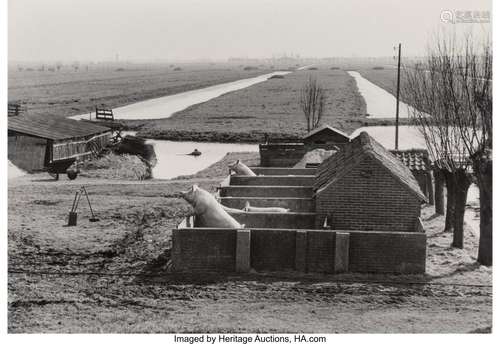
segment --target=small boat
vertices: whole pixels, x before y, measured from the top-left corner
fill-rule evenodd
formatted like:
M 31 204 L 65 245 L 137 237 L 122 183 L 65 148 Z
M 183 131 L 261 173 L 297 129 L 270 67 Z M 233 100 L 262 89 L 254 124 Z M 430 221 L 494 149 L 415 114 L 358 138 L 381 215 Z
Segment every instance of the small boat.
M 196 149 L 193 149 L 195 150 L 187 155 L 197 156 L 200 156 L 202 153 Z

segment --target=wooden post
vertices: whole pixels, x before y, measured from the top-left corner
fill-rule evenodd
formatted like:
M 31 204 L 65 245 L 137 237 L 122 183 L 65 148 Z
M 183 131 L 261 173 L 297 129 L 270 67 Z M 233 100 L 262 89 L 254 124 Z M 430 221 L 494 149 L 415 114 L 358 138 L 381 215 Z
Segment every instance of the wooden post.
M 398 52 L 398 65 L 397 76 L 397 80 L 396 101 L 397 99 L 396 106 L 396 113 L 395 134 L 395 148 L 396 152 L 398 150 L 398 146 L 399 132 L 398 133 L 399 127 L 399 107 L 400 87 L 400 74 L 401 54 L 401 43 L 399 43 Z

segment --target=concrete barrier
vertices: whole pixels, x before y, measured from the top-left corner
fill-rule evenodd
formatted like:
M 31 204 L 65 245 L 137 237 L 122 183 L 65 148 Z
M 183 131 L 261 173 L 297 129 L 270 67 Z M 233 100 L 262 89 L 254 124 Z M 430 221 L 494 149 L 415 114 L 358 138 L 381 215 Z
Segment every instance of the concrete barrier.
M 315 204 L 312 198 L 295 198 L 273 197 L 266 198 L 254 197 L 220 197 L 220 203 L 225 206 L 230 208 L 241 209 L 244 207 L 247 201 L 249 202 L 251 206 L 260 207 L 280 207 L 288 209 L 293 212 L 314 212 L 315 208 Z
M 350 237 L 349 242 L 349 271 L 354 272 L 385 273 L 420 274 L 425 273 L 426 255 L 426 233 L 404 232 L 366 231 L 348 231 Z
M 286 197 L 311 198 L 313 195 L 313 191 L 311 187 L 299 186 L 292 187 L 290 186 L 225 186 L 220 189 L 220 197 Z
M 230 181 L 230 185 L 237 185 L 260 186 L 312 186 L 315 181 L 315 176 L 306 176 L 308 175 L 300 176 L 246 176 L 232 175 Z
M 284 213 L 265 213 L 247 212 L 245 213 L 230 213 L 240 224 L 244 224 L 246 228 L 275 228 L 298 229 L 313 229 L 315 224 L 315 213 L 294 213 L 290 212 Z
M 316 168 L 290 168 L 268 167 L 250 167 L 255 174 L 260 175 L 294 175 L 292 176 L 299 175 L 316 175 Z

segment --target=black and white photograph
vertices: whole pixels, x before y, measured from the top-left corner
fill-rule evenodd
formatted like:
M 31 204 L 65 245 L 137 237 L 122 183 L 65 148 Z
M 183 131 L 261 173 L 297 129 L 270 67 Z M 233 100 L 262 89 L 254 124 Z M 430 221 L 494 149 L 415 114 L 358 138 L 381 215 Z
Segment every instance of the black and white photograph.
M 2 2 L 2 101 L 7 114 L 2 117 L 2 207 L 5 336 L 9 342 L 20 340 L 19 334 L 162 334 L 161 343 L 343 343 L 335 334 L 477 334 L 468 340 L 493 341 L 493 319 L 493 267 L 493 0 L 484 0 L 70 0 L 6 0 Z M 93 336 L 98 342 L 119 340 Z M 73 337 L 55 337 L 67 343 Z

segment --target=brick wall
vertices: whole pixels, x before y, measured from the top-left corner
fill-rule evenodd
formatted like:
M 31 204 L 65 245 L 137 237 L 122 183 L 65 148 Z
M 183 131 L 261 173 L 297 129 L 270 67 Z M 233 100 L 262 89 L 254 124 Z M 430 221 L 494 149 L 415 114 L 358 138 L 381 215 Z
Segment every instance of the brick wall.
M 392 231 L 415 231 L 418 217 L 420 216 L 420 202 L 386 170 L 368 156 L 347 175 L 337 182 L 329 186 L 323 191 L 316 195 L 316 228 L 322 228 L 325 216 L 329 217 L 329 224 L 333 230 L 369 230 Z
M 239 186 L 231 185 L 229 186 L 223 186 L 220 190 L 220 197 L 262 197 L 264 198 L 269 197 L 290 197 L 311 198 L 313 195 L 313 191 L 312 187 L 298 186 Z
M 277 212 L 273 213 L 247 212 L 242 212 L 238 213 L 230 213 L 233 218 L 241 224 L 245 224 L 245 228 L 273 228 L 296 229 L 314 229 L 315 217 L 314 213 L 294 213 L 290 212 L 280 213 Z
M 174 271 L 181 271 L 191 272 L 204 271 L 213 271 L 232 272 L 235 270 L 236 248 L 236 230 L 226 229 L 211 229 L 207 230 L 199 229 L 173 229 L 173 235 L 172 260 Z
M 332 231 L 307 231 L 306 266 L 307 272 L 333 273 L 338 272 L 347 272 L 349 251 L 349 243 L 348 234 L 342 234 Z
M 220 203 L 225 206 L 230 208 L 241 209 L 245 207 L 247 200 L 251 206 L 258 207 L 281 207 L 289 209 L 293 212 L 314 212 L 315 208 L 315 205 L 312 198 L 284 198 L 272 197 L 268 198 L 246 197 L 220 197 Z
M 296 230 L 257 230 L 251 230 L 251 266 L 258 271 L 278 271 L 295 270 L 295 265 L 296 235 Z
M 172 258 L 174 271 L 183 272 L 235 272 L 239 267 L 247 265 L 257 271 L 291 271 L 333 273 L 347 271 L 349 234 L 327 231 L 319 231 L 259 229 L 243 230 L 203 228 L 197 229 L 173 229 L 173 241 Z M 247 243 L 242 242 L 248 236 Z
M 315 181 L 315 175 L 288 176 L 253 176 L 231 175 L 230 180 L 230 185 L 264 186 L 312 186 Z
M 426 252 L 426 233 L 363 231 L 352 231 L 346 232 L 310 230 L 279 230 L 259 229 L 243 230 L 221 229 L 174 229 L 173 236 L 172 261 L 174 270 L 182 272 L 247 272 L 251 267 L 257 271 L 290 271 L 332 273 L 344 272 L 381 273 L 399 273 L 412 274 L 425 272 Z
M 349 272 L 356 272 L 385 273 L 401 273 L 406 274 L 425 273 L 426 253 L 426 233 L 386 232 L 372 231 L 368 232 L 362 231 L 349 231 L 350 236 L 349 243 Z
M 296 144 L 271 143 L 269 144 L 263 144 L 259 145 L 261 167 L 291 167 L 300 161 L 306 152 L 303 144 L 298 143 Z
M 274 176 L 279 175 L 316 175 L 316 168 L 301 168 L 279 167 L 251 167 L 252 171 L 257 175 L 270 175 Z

